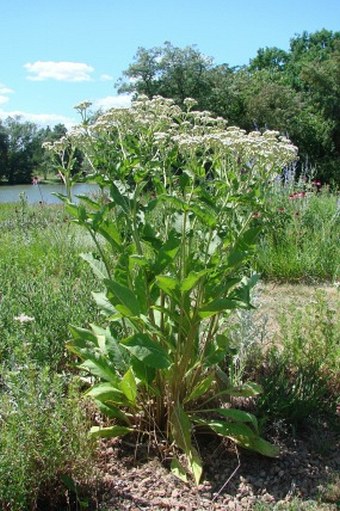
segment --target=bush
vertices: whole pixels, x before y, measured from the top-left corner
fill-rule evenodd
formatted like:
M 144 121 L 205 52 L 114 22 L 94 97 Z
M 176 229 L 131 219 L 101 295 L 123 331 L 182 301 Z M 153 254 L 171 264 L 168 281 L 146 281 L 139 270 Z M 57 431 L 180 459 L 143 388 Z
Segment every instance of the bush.
M 291 309 L 289 313 L 281 318 L 279 342 L 273 346 L 264 356 L 259 381 L 263 388 L 263 394 L 259 397 L 258 406 L 260 412 L 270 419 L 275 418 L 284 419 L 298 428 L 307 425 L 309 419 L 321 417 L 335 417 L 340 389 L 339 375 L 340 367 L 340 321 L 335 312 L 331 309 L 322 293 L 317 293 L 314 302 L 306 306 L 301 310 Z
M 67 476 L 76 481 L 84 481 L 91 473 L 93 450 L 88 438 L 86 414 L 82 409 L 77 386 L 68 384 L 64 377 L 52 374 L 48 368 L 38 368 L 30 363 L 8 371 L 3 370 L 1 376 L 0 415 L 0 509 L 12 511 L 35 510 L 39 500 L 45 502 L 44 508 L 49 504 L 57 506 L 58 500 L 65 492 L 62 483 L 62 477 Z

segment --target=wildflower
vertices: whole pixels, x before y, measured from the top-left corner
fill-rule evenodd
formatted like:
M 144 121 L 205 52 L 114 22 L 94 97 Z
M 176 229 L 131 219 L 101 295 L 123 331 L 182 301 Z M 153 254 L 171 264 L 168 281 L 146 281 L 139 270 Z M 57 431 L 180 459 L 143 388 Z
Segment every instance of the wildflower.
M 14 320 L 19 321 L 21 323 L 26 323 L 34 321 L 34 317 L 29 316 L 22 313 L 18 316 L 14 317 Z

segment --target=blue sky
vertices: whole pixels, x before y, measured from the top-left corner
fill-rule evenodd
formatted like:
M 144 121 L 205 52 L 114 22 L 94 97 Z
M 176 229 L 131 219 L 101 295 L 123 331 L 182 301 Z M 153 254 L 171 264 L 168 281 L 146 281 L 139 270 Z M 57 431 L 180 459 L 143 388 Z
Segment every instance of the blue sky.
M 290 38 L 305 31 L 312 32 L 324 28 L 334 31 L 340 30 L 340 0 L 117 0 L 0 0 L 0 117 L 18 115 L 38 123 L 52 125 L 60 121 L 70 125 L 78 121 L 73 105 L 85 100 L 91 100 L 96 107 L 126 105 L 127 97 L 117 98 L 115 83 L 132 61 L 138 46 L 149 48 L 162 45 L 167 40 L 180 47 L 195 44 L 202 53 L 214 58 L 216 64 L 227 63 L 232 66 L 247 64 L 260 47 L 273 46 L 288 50 Z

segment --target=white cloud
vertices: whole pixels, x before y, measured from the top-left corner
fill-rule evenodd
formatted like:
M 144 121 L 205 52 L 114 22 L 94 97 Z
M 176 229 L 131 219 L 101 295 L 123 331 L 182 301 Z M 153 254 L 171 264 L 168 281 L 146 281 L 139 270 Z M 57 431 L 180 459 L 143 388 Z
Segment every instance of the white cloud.
M 107 74 L 101 74 L 100 76 L 100 80 L 103 81 L 113 81 L 113 77 L 111 75 Z
M 14 92 L 13 89 L 10 88 L 1 83 L 0 84 L 0 95 L 6 95 L 10 94 Z
M 25 121 L 29 121 L 37 124 L 44 127 L 49 126 L 53 126 L 60 123 L 64 124 L 68 129 L 77 124 L 77 122 L 75 119 L 65 116 L 57 114 L 37 114 L 21 111 L 6 111 L 0 110 L 0 118 L 5 119 L 8 117 L 20 117 L 21 120 Z
M 128 94 L 124 94 L 126 95 L 107 96 L 103 98 L 98 99 L 93 102 L 93 105 L 95 109 L 101 109 L 106 110 L 112 108 L 127 108 L 131 106 L 131 100 L 132 96 Z
M 37 61 L 33 63 L 25 63 L 24 68 L 30 73 L 27 77 L 29 80 L 40 81 L 51 79 L 59 81 L 78 82 L 91 80 L 91 74 L 94 70 L 94 68 L 88 64 L 76 62 L 58 61 L 60 62 L 52 61 Z
M 0 105 L 5 103 L 9 101 L 9 99 L 8 95 L 14 92 L 13 89 L 12 89 L 1 83 L 0 84 Z

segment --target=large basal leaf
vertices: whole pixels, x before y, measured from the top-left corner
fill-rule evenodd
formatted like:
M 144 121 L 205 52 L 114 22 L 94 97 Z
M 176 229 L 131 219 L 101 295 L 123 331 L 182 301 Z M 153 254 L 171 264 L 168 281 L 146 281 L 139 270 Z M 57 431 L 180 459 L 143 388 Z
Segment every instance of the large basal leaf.
M 118 405 L 126 405 L 128 402 L 125 395 L 119 387 L 109 383 L 100 383 L 95 385 L 88 390 L 86 394 L 90 396 L 94 399 L 103 403 L 110 403 Z
M 205 394 L 211 387 L 213 383 L 214 379 L 214 375 L 209 375 L 196 385 L 189 395 L 184 399 L 184 402 L 188 402 L 196 400 Z
M 191 451 L 192 447 L 191 438 L 191 433 L 192 425 L 188 416 L 183 409 L 181 405 L 178 402 L 174 407 L 171 416 L 170 420 L 171 424 L 171 432 L 174 440 L 177 446 L 181 449 L 188 455 Z
M 181 405 L 177 403 L 172 412 L 170 420 L 171 424 L 171 432 L 174 440 L 177 446 L 184 451 L 196 484 L 198 485 L 202 474 L 202 461 L 196 449 L 192 446 L 191 435 L 192 424 L 188 416 L 185 412 Z
M 216 413 L 235 422 L 250 423 L 253 427 L 255 432 L 258 432 L 258 423 L 256 417 L 252 414 L 241 410 L 230 408 L 218 408 L 210 410 L 209 409 L 209 413 Z
M 136 401 L 137 391 L 137 386 L 135 378 L 131 368 L 129 368 L 127 372 L 124 375 L 120 383 L 120 387 L 124 394 L 128 400 L 130 402 L 134 405 Z
M 248 449 L 256 451 L 268 457 L 276 457 L 279 455 L 279 451 L 278 447 L 271 444 L 263 439 L 244 423 L 234 423 L 216 419 L 202 419 L 195 417 L 193 419 L 196 424 L 202 426 L 207 426 L 220 435 L 229 438 L 241 446 Z
M 130 421 L 126 414 L 122 412 L 120 408 L 117 406 L 115 406 L 109 402 L 104 403 L 101 401 L 94 399 L 94 401 L 96 405 L 102 414 L 107 417 L 113 419 L 117 419 L 120 421 L 129 425 Z
M 171 362 L 167 353 L 159 342 L 155 341 L 145 334 L 137 333 L 136 334 L 122 341 L 121 345 L 125 347 L 131 354 L 146 365 L 156 369 L 164 369 L 169 367 Z
M 101 427 L 95 426 L 91 428 L 90 432 L 90 436 L 93 438 L 113 438 L 123 436 L 127 434 L 131 433 L 135 430 L 134 429 L 129 427 L 114 425 L 116 426 L 106 427 Z
M 186 482 L 188 481 L 186 471 L 177 458 L 173 458 L 171 462 L 170 468 L 172 473 L 177 477 L 183 481 Z

